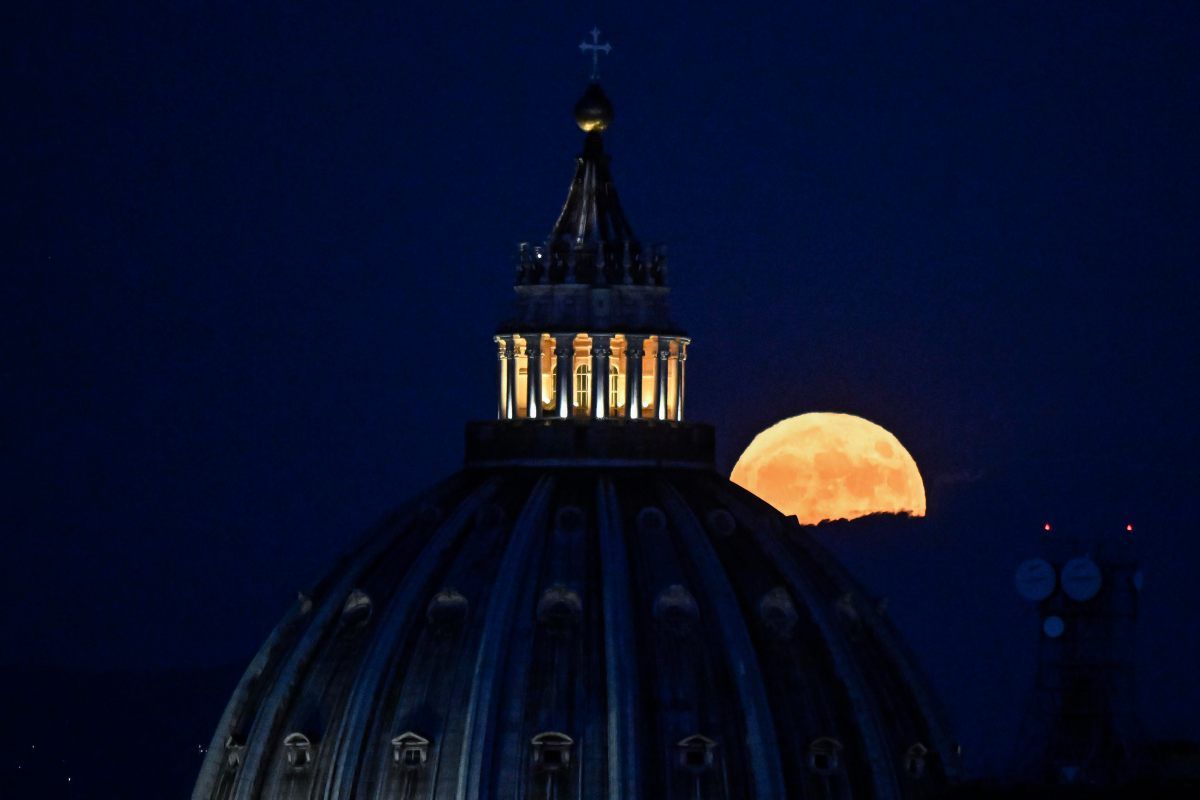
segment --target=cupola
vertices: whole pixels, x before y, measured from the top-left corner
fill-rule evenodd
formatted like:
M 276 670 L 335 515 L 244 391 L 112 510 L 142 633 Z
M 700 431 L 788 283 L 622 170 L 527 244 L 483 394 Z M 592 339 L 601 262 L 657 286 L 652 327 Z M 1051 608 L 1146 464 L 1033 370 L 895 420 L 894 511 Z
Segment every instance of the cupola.
M 521 248 L 514 314 L 498 329 L 500 419 L 467 423 L 464 468 L 387 514 L 292 605 L 248 667 L 214 733 L 192 800 L 497 800 L 634 800 L 640 798 L 755 800 L 819 797 L 917 800 L 938 795 L 959 771 L 957 750 L 938 718 L 931 694 L 887 618 L 815 537 L 715 471 L 712 425 L 683 420 L 686 336 L 669 318 L 663 251 L 639 243 L 617 200 L 602 139 L 616 117 L 594 75 L 574 113 L 585 139 L 563 210 L 544 245 Z M 608 52 L 595 30 L 584 52 Z
M 665 248 L 641 243 L 625 216 L 612 177 L 603 138 L 616 113 L 599 82 L 592 81 L 574 107 L 574 119 L 585 134 L 565 203 L 545 243 L 520 245 L 517 260 L 515 313 L 499 327 L 495 337 L 499 363 L 497 415 L 500 420 L 539 419 L 642 420 L 683 421 L 685 365 L 689 340 L 669 316 Z

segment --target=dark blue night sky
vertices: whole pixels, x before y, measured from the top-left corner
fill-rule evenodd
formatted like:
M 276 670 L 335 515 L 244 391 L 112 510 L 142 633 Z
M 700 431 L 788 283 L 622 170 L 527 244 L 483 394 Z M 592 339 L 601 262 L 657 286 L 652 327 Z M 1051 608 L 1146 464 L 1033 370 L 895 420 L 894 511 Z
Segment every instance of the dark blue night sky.
M 588 76 L 576 45 L 595 22 L 615 47 L 601 71 L 618 118 L 606 138 L 626 212 L 641 238 L 669 245 L 676 317 L 690 330 L 688 417 L 717 424 L 720 465 L 726 471 L 756 431 L 785 416 L 816 409 L 858 413 L 891 429 L 917 458 L 930 494 L 930 521 L 906 540 L 847 535 L 832 542 L 870 587 L 890 596 L 893 615 L 937 684 L 980 770 L 998 765 L 1028 680 L 1037 621 L 1011 590 L 1012 567 L 1032 552 L 1043 520 L 1083 536 L 1136 522 L 1147 579 L 1140 640 L 1143 718 L 1155 735 L 1200 738 L 1196 495 L 1200 385 L 1195 329 L 1200 243 L 1200 9 L 1195 3 L 887 3 L 767 6 L 682 3 L 456 5 L 177 2 L 21 4 L 3 11 L 4 109 L 3 455 L 2 664 L 103 669 L 202 667 L 245 663 L 291 599 L 384 511 L 460 466 L 463 422 L 494 414 L 492 325 L 506 310 L 516 242 L 545 238 L 563 200 L 581 139 L 569 113 Z

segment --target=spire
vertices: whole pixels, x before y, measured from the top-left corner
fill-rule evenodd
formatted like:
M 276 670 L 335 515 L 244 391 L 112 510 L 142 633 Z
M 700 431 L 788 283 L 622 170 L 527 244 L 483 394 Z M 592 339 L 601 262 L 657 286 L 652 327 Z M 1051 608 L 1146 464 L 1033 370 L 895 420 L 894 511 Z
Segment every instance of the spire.
M 624 214 L 609 167 L 610 158 L 604 149 L 603 132 L 609 128 L 616 114 L 600 83 L 592 81 L 573 107 L 575 123 L 585 133 L 582 151 L 576 158 L 576 165 L 566 200 L 544 248 L 522 245 L 518 283 L 573 283 L 599 286 L 616 284 L 661 285 L 665 284 L 665 252 L 659 247 L 643 247 Z
M 516 286 L 536 284 L 561 284 L 589 286 L 596 288 L 623 285 L 664 287 L 666 282 L 666 250 L 658 246 L 643 247 L 624 215 L 609 168 L 609 156 L 604 152 L 603 132 L 609 128 L 615 117 L 614 109 L 598 80 L 599 55 L 611 52 L 611 44 L 600 42 L 600 30 L 593 28 L 590 42 L 584 41 L 579 46 L 581 53 L 590 54 L 592 62 L 591 81 L 573 108 L 575 123 L 585 134 L 582 152 L 576 158 L 576 166 L 565 203 L 544 246 L 521 245 L 518 258 Z
M 576 168 L 564 206 L 550 236 L 550 244 L 561 242 L 574 245 L 597 242 L 608 244 L 636 243 L 637 238 L 622 211 L 616 189 L 609 168 L 609 156 L 604 152 L 602 132 L 610 125 L 614 115 L 612 106 L 599 84 L 592 82 L 574 107 L 575 122 L 585 133 L 583 150 L 576 160 Z

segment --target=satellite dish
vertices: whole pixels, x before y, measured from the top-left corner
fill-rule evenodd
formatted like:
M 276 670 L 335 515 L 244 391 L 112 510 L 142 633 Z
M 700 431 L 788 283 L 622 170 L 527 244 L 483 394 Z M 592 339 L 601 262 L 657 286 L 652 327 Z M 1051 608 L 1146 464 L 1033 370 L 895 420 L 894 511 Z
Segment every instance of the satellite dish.
M 1061 580 L 1064 591 L 1071 600 L 1086 601 L 1096 596 L 1101 587 L 1102 580 L 1099 567 L 1089 558 L 1085 556 L 1072 559 L 1062 567 Z
M 1057 638 L 1063 634 L 1065 627 L 1064 621 L 1059 616 L 1049 616 L 1043 622 L 1043 631 L 1048 638 Z
M 1015 574 L 1015 584 L 1018 594 L 1025 599 L 1034 602 L 1038 602 L 1047 598 L 1053 593 L 1056 583 L 1055 572 L 1052 566 L 1042 558 L 1032 558 L 1021 563 L 1018 567 Z

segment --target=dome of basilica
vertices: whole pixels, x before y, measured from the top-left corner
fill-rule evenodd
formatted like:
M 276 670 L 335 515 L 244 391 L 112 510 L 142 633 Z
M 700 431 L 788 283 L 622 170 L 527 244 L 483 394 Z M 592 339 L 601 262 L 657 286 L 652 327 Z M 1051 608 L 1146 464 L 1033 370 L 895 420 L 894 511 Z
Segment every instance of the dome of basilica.
M 714 471 L 712 427 L 684 420 L 688 338 L 667 314 L 664 253 L 637 242 L 617 203 L 598 129 L 588 131 L 564 211 L 546 244 L 519 251 L 515 311 L 495 334 L 497 420 L 468 424 L 464 469 L 389 514 L 288 610 L 246 671 L 217 727 L 193 795 L 194 800 L 445 798 L 759 799 L 934 796 L 958 773 L 957 747 L 941 722 L 934 699 L 879 603 L 871 598 L 809 532 Z

